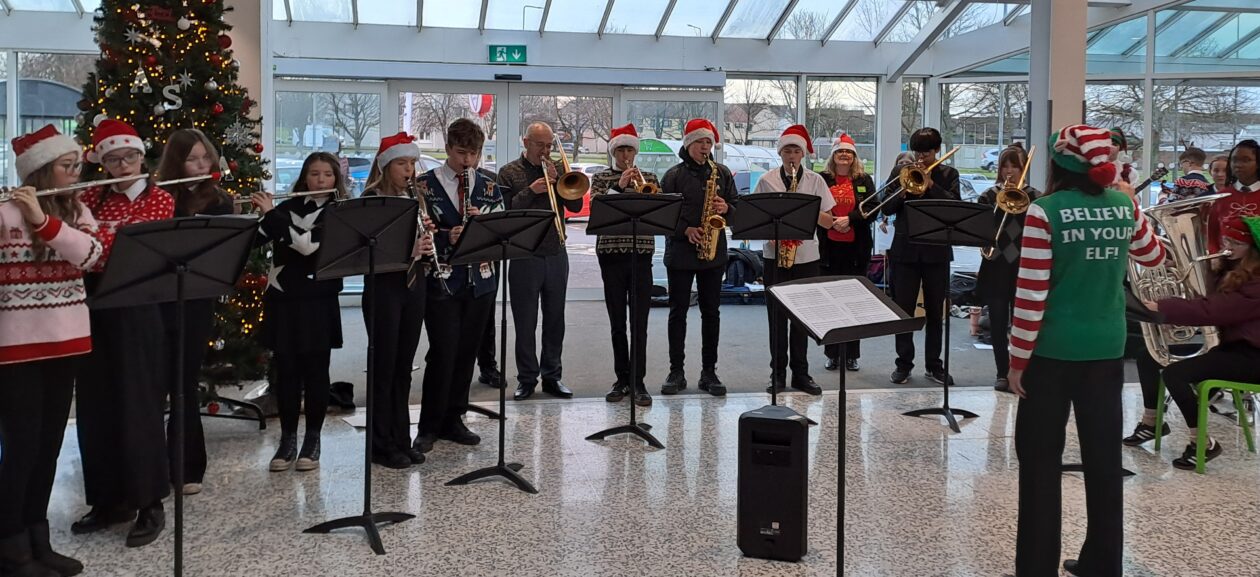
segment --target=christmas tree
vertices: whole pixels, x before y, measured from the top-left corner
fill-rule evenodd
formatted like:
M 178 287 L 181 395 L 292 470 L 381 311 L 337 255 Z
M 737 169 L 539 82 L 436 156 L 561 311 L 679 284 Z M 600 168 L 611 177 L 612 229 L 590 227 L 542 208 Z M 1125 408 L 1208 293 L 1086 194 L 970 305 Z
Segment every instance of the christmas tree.
M 223 16 L 232 9 L 222 0 L 103 0 L 95 13 L 94 30 L 101 54 L 84 87 L 77 133 L 80 142 L 91 143 L 96 121 L 106 117 L 121 120 L 133 125 L 147 146 L 146 163 L 154 168 L 171 133 L 182 128 L 199 128 L 215 143 L 220 155 L 220 186 L 234 197 L 245 197 L 259 189 L 262 181 L 271 178 L 260 155 L 264 149 L 259 132 L 261 120 L 250 116 L 257 104 L 237 82 L 239 63 L 233 58 L 230 28 Z M 267 257 L 260 253 L 252 256 L 235 294 L 223 299 L 216 313 L 216 333 L 211 340 L 204 367 L 209 385 L 260 379 L 266 374 L 268 356 L 254 337 L 262 319 L 261 297 L 266 285 Z M 92 178 L 91 170 L 100 171 L 100 166 L 85 170 L 85 178 Z

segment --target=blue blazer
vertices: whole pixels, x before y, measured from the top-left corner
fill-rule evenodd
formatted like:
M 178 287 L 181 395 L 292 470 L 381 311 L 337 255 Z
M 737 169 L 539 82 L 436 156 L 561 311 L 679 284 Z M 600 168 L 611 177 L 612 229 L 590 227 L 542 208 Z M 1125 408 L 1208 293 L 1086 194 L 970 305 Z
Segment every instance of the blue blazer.
M 429 216 L 439 230 L 434 236 L 435 249 L 442 263 L 448 263 L 454 247 L 449 241 L 449 230 L 463 224 L 463 216 L 441 184 L 435 169 L 425 173 L 422 178 L 422 191 Z M 496 269 L 491 267 L 491 275 L 482 277 L 480 268 L 467 265 L 452 266 L 452 275 L 444 280 L 430 274 L 428 278 L 431 290 L 438 290 L 443 292 L 429 294 L 443 294 L 454 295 L 471 285 L 474 298 L 495 292 L 497 285 Z M 479 172 L 473 170 L 475 178 L 470 189 L 468 202 L 483 214 L 503 210 L 503 198 L 498 186 Z

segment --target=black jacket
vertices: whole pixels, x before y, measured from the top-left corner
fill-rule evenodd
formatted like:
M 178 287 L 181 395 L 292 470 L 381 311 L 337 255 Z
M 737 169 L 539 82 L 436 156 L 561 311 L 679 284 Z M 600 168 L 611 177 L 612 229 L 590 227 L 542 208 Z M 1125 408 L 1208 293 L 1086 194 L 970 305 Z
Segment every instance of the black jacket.
M 874 246 L 871 224 L 878 216 L 878 212 L 872 213 L 869 218 L 862 218 L 861 209 L 862 203 L 877 191 L 872 176 L 864 174 L 860 177 L 852 180 L 856 205 L 849 213 L 850 225 L 855 233 L 855 243 L 869 252 Z M 821 242 L 820 248 L 832 241 L 827 237 L 827 230 L 820 227 L 818 231 L 818 238 Z M 835 176 L 828 172 L 820 173 L 829 188 L 835 186 L 836 182 Z M 867 210 L 873 209 L 878 201 L 872 200 L 866 206 Z
M 321 297 L 336 297 L 343 289 L 342 279 L 314 280 L 318 246 L 322 242 L 324 209 L 331 205 L 331 199 L 319 204 L 306 198 L 298 197 L 283 201 L 261 219 L 259 232 L 255 240 L 257 245 L 272 243 L 272 267 L 269 273 L 269 284 L 264 296 L 269 299 L 290 300 Z
M 952 247 L 913 244 L 908 241 L 908 224 L 904 210 L 906 194 L 899 194 L 885 205 L 881 212 L 885 215 L 896 216 L 894 237 L 889 254 L 891 262 L 915 262 L 932 263 L 951 262 L 953 258 Z M 959 174 L 954 168 L 940 163 L 931 172 L 932 185 L 922 196 L 911 200 L 932 199 L 961 200 L 959 185 Z M 899 191 L 899 185 L 888 186 L 882 194 L 886 195 Z M 887 183 L 898 177 L 902 168 L 898 167 L 892 171 Z
M 687 239 L 685 229 L 689 227 L 699 227 L 703 208 L 705 191 L 710 175 L 708 163 L 700 164 L 691 159 L 684 147 L 679 154 L 682 162 L 670 168 L 661 179 L 661 192 L 667 194 L 680 194 L 683 198 L 680 218 L 674 235 L 666 238 L 664 261 L 666 267 L 681 270 L 705 270 L 725 266 L 727 262 L 727 246 L 725 230 L 719 236 L 715 258 L 710 261 L 701 261 L 697 254 L 697 247 Z M 729 225 L 733 216 L 738 193 L 731 171 L 722 164 L 714 163 L 718 171 L 718 195 L 728 203 L 728 211 L 724 216 Z

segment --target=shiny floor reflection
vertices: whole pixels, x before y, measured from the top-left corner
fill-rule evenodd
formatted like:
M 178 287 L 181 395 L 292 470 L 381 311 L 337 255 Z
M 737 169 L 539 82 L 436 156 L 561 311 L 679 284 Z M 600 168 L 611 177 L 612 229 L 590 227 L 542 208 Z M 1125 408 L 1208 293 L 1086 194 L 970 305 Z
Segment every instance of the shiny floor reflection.
M 784 402 L 821 423 L 810 431 L 809 554 L 797 565 L 742 558 L 735 541 L 737 423 L 740 413 L 767 403 L 763 395 L 657 400 L 643 418 L 668 448 L 658 451 L 627 435 L 594 444 L 583 437 L 626 420 L 626 408 L 597 401 L 548 401 L 509 404 L 508 458 L 525 464 L 523 472 L 542 492 L 531 497 L 498 480 L 451 488 L 442 484 L 464 472 L 495 463 L 495 422 L 472 416 L 470 426 L 486 440 L 472 449 L 439 442 L 426 463 L 406 472 L 374 469 L 375 509 L 411 512 L 418 518 L 381 531 L 388 555 L 374 556 L 358 529 L 325 536 L 301 534 L 308 525 L 361 511 L 362 435 L 331 417 L 324 436 L 322 470 L 310 473 L 267 473 L 278 431 L 257 432 L 246 423 L 206 419 L 211 464 L 203 493 L 187 499 L 186 575 L 489 576 L 828 576 L 836 574 L 837 395 L 815 398 L 792 394 Z M 953 405 L 981 413 L 954 435 L 939 420 L 902 417 L 900 412 L 939 403 L 937 392 L 917 391 L 855 391 L 847 401 L 847 528 L 845 574 L 861 576 L 995 576 L 1013 568 L 1017 467 L 1012 436 L 1015 412 L 1014 397 L 976 390 L 953 393 Z M 1226 449 L 1203 476 L 1173 469 L 1169 463 L 1188 440 L 1177 428 L 1159 456 L 1148 450 L 1125 449 L 1124 465 L 1139 474 L 1126 483 L 1127 576 L 1260 576 L 1249 550 L 1260 540 L 1260 459 L 1247 452 L 1238 427 L 1214 415 L 1211 429 Z M 139 576 L 171 575 L 171 527 L 155 544 L 135 551 L 122 546 L 126 528 L 88 536 L 70 536 L 69 524 L 83 512 L 78 447 L 69 431 L 50 513 L 56 544 L 88 564 L 86 575 Z M 1064 554 L 1072 557 L 1084 536 L 1084 494 L 1079 475 L 1064 479 Z M 1126 388 L 1126 432 L 1136 420 L 1140 404 L 1137 388 Z M 1070 433 L 1067 460 L 1077 457 L 1074 430 Z

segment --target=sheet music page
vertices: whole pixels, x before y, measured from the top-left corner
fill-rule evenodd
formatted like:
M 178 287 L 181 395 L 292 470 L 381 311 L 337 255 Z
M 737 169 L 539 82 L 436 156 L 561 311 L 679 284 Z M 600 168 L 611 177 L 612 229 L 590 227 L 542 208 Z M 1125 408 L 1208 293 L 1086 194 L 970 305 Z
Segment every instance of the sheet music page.
M 833 282 L 780 286 L 775 286 L 770 289 L 814 334 L 821 336 L 834 329 L 899 320 L 899 315 L 888 307 L 857 279 L 845 279 Z

